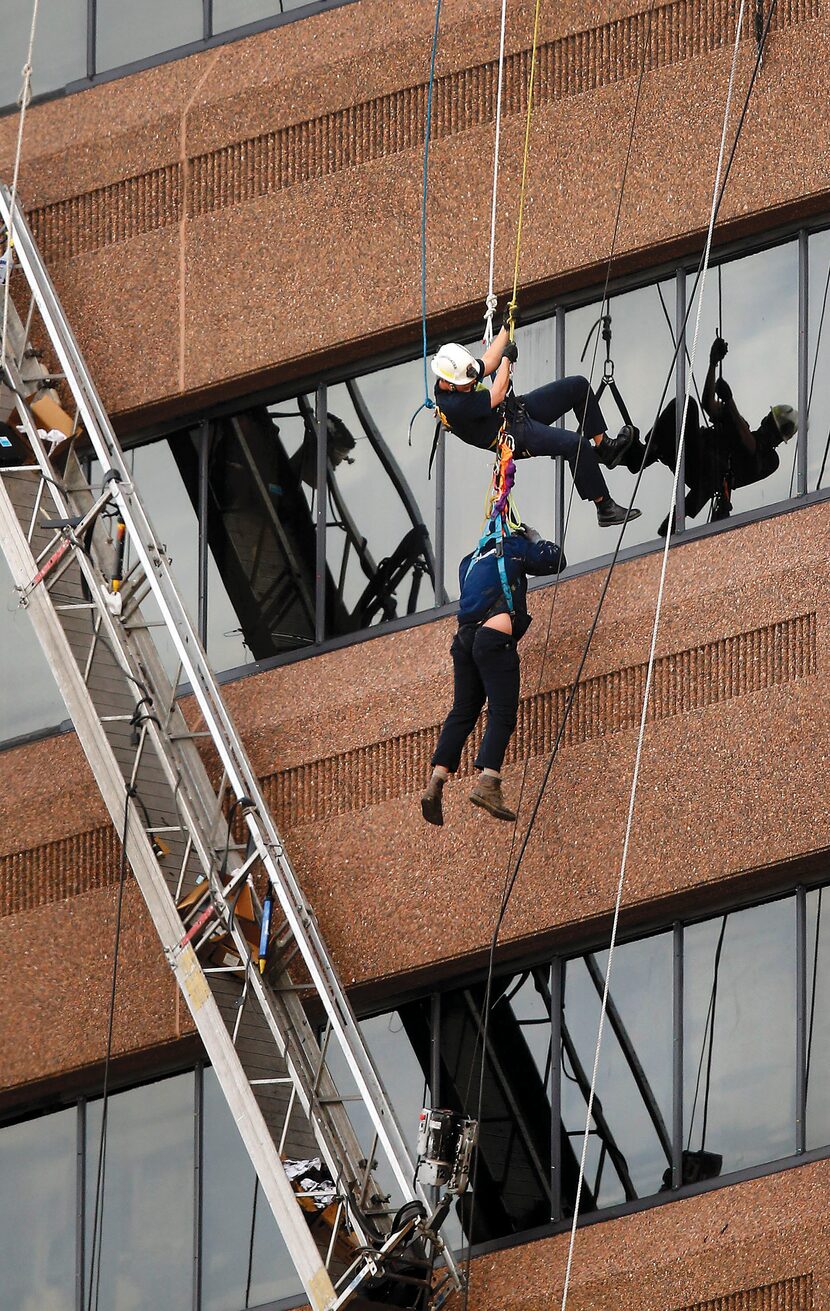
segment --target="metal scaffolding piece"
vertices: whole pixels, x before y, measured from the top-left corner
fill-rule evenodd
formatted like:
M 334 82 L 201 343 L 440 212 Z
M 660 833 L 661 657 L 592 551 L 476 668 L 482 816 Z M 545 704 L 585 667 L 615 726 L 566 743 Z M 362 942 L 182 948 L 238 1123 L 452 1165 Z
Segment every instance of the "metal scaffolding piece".
M 358 1295 L 384 1303 L 384 1279 L 416 1287 L 419 1308 L 437 1308 L 461 1282 L 450 1254 L 421 1235 L 417 1217 L 430 1211 L 428 1197 L 413 1182 L 415 1167 L 337 973 L 173 579 L 164 546 L 155 532 L 19 205 L 12 214 L 10 192 L 0 185 L 0 218 L 13 237 L 17 265 L 12 277 L 6 372 L 0 383 L 4 415 L 14 406 L 32 452 L 23 463 L 0 468 L 0 539 L 21 604 L 27 609 L 116 829 L 126 828 L 128 860 L 313 1311 L 334 1311 Z M 42 398 L 74 411 L 73 430 L 98 463 L 94 492 L 71 437 L 50 450 L 37 408 Z M 320 1157 L 333 1184 L 331 1207 L 320 1208 L 289 1179 L 283 1163 Z M 274 903 L 272 936 L 266 958 L 259 962 L 259 920 L 266 891 Z M 198 709 L 187 720 L 176 698 L 178 684 L 189 683 Z M 352 1091 L 339 1093 L 331 1072 L 332 1057 L 347 1069 Z M 354 1125 L 369 1116 L 372 1143 L 361 1145 Z M 163 660 L 168 639 L 177 658 L 172 677 Z M 320 1008 L 320 1030 L 307 1018 L 306 1001 Z

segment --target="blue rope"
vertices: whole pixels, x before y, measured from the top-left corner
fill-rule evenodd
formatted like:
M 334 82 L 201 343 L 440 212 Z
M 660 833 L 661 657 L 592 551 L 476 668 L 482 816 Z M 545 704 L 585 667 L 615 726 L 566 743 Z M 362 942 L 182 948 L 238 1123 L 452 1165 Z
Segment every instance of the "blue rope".
M 421 291 L 422 313 L 423 366 L 425 399 L 421 408 L 434 409 L 434 403 L 430 395 L 427 364 L 426 238 L 429 148 L 431 131 L 433 93 L 441 7 L 442 0 L 437 0 L 433 37 L 426 112 L 421 233 Z

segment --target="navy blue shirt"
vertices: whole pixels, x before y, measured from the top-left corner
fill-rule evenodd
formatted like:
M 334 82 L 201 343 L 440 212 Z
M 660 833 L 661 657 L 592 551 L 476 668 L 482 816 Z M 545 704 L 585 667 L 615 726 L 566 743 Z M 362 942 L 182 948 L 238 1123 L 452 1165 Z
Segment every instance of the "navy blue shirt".
M 502 419 L 502 410 L 500 406 L 493 408 L 491 404 L 491 394 L 488 388 L 480 384 L 470 392 L 442 390 L 437 382 L 434 391 L 436 406 L 446 426 L 464 442 L 481 449 L 492 449 L 501 427 Z
M 511 533 L 503 538 L 503 557 L 508 584 L 513 598 L 513 633 L 517 640 L 523 636 L 531 622 L 526 603 L 528 575 L 552 575 L 565 566 L 565 560 L 556 544 L 545 539 L 532 544 L 523 533 Z M 459 571 L 460 599 L 458 614 L 459 625 L 478 624 L 497 613 L 510 613 L 502 585 L 494 540 L 470 569 L 473 551 L 462 560 Z

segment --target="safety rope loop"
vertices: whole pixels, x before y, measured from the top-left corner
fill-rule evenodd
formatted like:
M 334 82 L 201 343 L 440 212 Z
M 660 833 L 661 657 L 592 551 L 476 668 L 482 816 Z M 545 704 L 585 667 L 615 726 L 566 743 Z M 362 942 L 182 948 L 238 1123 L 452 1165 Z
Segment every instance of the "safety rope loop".
M 491 210 L 491 225 L 489 259 L 488 292 L 485 303 L 487 311 L 485 315 L 486 322 L 484 340 L 485 346 L 489 346 L 493 339 L 493 319 L 497 304 L 494 292 L 494 262 L 499 164 L 504 59 L 507 0 L 502 0 L 501 15 L 496 107 L 493 179 Z
M 425 397 L 424 406 L 430 409 L 432 404 L 430 396 L 427 366 L 427 277 L 426 256 L 427 208 L 428 186 L 429 150 L 431 134 L 432 110 L 440 16 L 442 0 L 437 0 L 432 43 L 426 110 L 423 173 L 421 235 L 421 304 L 424 393 Z
M 22 84 L 18 102 L 20 108 L 11 193 L 10 216 L 10 224 L 14 222 L 26 111 L 31 98 L 31 84 L 33 53 L 37 24 L 39 0 L 33 0 L 33 5 L 28 50 L 25 64 L 22 69 Z M 11 227 L 8 233 L 6 273 L 3 286 L 2 334 L 0 338 L 0 372 L 5 367 L 7 349 L 8 314 L 12 264 L 13 232 Z
M 509 339 L 513 340 L 514 325 L 513 321 L 517 300 L 520 259 L 528 164 L 537 50 L 541 0 L 536 0 L 527 99 L 527 108 L 517 228 L 514 269 L 513 289 L 508 312 L 511 322 Z

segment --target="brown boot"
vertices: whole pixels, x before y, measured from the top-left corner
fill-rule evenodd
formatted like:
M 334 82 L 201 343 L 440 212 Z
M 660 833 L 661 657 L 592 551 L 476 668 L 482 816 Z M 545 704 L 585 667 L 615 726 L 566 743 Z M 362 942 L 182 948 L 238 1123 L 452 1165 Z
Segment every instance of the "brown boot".
M 501 789 L 501 779 L 489 775 L 481 774 L 470 795 L 470 800 L 474 805 L 484 808 L 494 817 L 502 821 L 514 822 L 517 818 L 516 813 L 507 806 L 503 797 Z
M 433 825 L 442 826 L 444 822 L 442 803 L 442 796 L 445 780 L 439 775 L 433 775 L 421 797 L 421 806 L 424 819 Z

